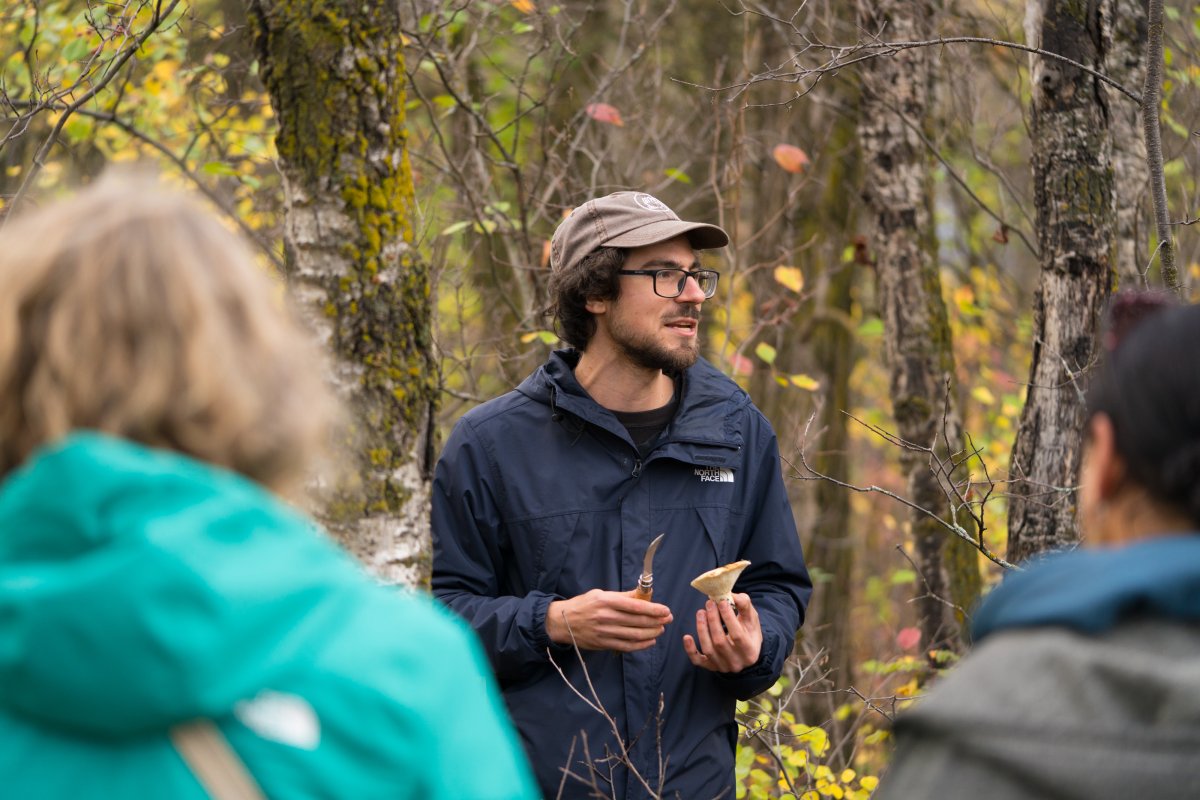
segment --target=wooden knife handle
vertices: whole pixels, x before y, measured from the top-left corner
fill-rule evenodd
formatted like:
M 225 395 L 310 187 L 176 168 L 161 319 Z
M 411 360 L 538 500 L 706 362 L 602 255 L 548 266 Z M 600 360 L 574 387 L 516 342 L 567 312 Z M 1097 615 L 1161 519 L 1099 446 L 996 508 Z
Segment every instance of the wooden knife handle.
M 652 587 L 643 587 L 640 583 L 635 589 L 633 593 L 634 598 L 647 601 L 651 600 L 653 591 Z

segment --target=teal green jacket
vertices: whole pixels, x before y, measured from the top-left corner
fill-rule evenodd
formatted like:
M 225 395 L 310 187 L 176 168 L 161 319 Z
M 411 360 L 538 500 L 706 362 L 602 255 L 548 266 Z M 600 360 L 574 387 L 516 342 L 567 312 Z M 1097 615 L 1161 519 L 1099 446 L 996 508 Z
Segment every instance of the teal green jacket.
M 423 597 L 404 595 L 374 583 L 310 522 L 243 477 L 185 457 L 83 432 L 40 452 L 0 486 L 0 794 L 15 798 L 204 798 L 205 793 L 166 737 L 170 726 L 197 718 L 213 719 L 269 798 L 405 798 L 524 799 L 538 796 L 481 650 L 467 630 Z

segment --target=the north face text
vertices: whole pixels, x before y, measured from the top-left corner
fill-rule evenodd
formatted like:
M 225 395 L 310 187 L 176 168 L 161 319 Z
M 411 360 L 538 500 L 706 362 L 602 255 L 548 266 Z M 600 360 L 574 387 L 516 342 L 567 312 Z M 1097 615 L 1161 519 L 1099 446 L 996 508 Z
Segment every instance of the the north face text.
M 734 483 L 734 474 L 732 469 L 726 468 L 714 468 L 696 468 L 693 473 L 700 478 L 701 482 L 723 482 Z

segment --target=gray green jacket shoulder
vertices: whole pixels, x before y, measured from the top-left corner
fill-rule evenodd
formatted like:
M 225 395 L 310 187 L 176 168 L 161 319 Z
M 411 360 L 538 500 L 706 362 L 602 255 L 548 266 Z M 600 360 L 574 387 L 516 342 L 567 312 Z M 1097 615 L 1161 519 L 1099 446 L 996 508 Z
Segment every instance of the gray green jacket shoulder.
M 477 644 L 466 630 L 427 600 L 379 586 L 310 523 L 255 484 L 237 475 L 183 457 L 95 434 L 77 434 L 37 455 L 0 485 L 0 762 L 5 797 L 202 798 L 206 794 L 168 741 L 169 727 L 196 718 L 213 719 L 269 798 L 531 798 L 538 796 Z
M 949 797 L 1084 800 L 1127 798 L 1183 799 L 1200 797 L 1200 562 L 1200 534 L 1150 540 L 1116 550 L 1076 552 L 1052 556 L 1007 579 L 983 604 L 975 616 L 976 649 L 898 721 L 896 755 L 876 794 L 876 800 L 914 800 Z

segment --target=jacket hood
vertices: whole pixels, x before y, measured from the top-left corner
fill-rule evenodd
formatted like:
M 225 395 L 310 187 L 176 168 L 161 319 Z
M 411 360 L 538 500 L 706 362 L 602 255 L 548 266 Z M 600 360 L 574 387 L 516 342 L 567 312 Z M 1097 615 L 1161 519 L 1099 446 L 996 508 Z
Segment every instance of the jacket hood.
M 987 596 L 973 617 L 973 634 L 976 641 L 1003 629 L 1049 626 L 1059 626 L 1090 634 L 1105 632 L 1132 615 L 1155 616 L 1171 620 L 1200 622 L 1200 532 L 1158 537 L 1117 548 L 1100 550 L 1079 550 L 1047 556 L 1020 572 L 1011 574 Z
M 337 625 L 337 608 L 316 608 L 330 585 L 356 579 L 344 556 L 309 523 L 250 480 L 175 453 L 154 450 L 97 434 L 76 434 L 34 455 L 0 487 L 0 708 L 52 727 L 99 736 L 137 735 L 197 716 L 219 716 L 268 685 L 291 663 L 316 655 L 323 632 Z
M 737 448 L 743 444 L 737 417 L 748 410 L 750 398 L 738 385 L 704 359 L 700 357 L 695 364 L 683 372 L 680 405 L 668 430 L 670 438 Z M 608 430 L 621 437 L 627 437 L 624 428 L 612 413 L 595 402 L 577 380 L 574 373 L 580 357 L 579 351 L 567 349 L 554 351 L 546 362 L 516 388 L 519 393 L 549 407 L 549 413 L 556 415 L 566 412 L 586 422 Z

